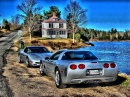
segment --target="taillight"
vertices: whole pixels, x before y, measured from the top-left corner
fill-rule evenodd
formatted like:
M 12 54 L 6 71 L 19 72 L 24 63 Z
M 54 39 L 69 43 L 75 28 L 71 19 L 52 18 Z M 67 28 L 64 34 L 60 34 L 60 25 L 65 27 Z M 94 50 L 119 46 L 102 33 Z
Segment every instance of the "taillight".
M 85 67 L 85 65 L 83 64 L 79 64 L 78 67 L 80 69 L 84 69 Z
M 73 64 L 71 64 L 70 67 L 73 71 L 74 70 L 77 68 L 77 65 Z
M 112 63 L 110 64 L 111 68 L 115 68 L 116 66 L 116 64 L 114 63 Z
M 104 63 L 104 68 L 108 68 L 109 66 L 109 64 L 108 63 Z

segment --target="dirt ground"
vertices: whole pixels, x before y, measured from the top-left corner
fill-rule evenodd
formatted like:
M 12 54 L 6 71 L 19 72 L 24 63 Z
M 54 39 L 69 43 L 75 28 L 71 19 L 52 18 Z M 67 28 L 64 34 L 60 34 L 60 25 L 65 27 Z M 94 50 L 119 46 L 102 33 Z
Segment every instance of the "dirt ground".
M 13 93 L 13 96 L 16 97 L 130 97 L 130 86 L 119 86 L 118 84 L 122 82 L 120 81 L 126 80 L 122 78 L 118 78 L 118 80 L 113 84 L 105 86 L 103 86 L 99 84 L 87 84 L 75 85 L 71 85 L 67 88 L 63 89 L 57 89 L 54 82 L 52 78 L 47 76 L 41 76 L 39 72 L 39 68 L 27 68 L 25 64 L 21 63 L 18 63 L 17 59 L 18 61 L 17 53 L 19 53 L 12 50 L 8 53 L 6 60 L 7 58 L 7 63 L 5 67 L 4 68 L 4 73 L 3 75 L 7 78 L 8 82 L 9 85 Z

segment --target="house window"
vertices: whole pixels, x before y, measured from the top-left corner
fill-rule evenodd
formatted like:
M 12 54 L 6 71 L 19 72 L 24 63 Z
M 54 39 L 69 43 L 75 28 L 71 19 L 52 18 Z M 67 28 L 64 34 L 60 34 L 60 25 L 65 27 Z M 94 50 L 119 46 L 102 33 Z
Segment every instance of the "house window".
M 42 35 L 44 35 L 44 31 L 42 31 Z
M 62 31 L 62 35 L 65 35 L 65 31 Z
M 53 23 L 49 23 L 49 28 L 53 28 Z
M 44 24 L 43 23 L 42 28 L 44 28 Z
M 62 35 L 62 31 L 59 31 L 59 34 Z
M 63 24 L 61 22 L 59 25 L 59 28 L 63 28 Z
M 55 18 L 56 23 L 58 20 L 58 18 Z
M 53 31 L 53 35 L 55 35 L 55 31 Z
M 47 32 L 47 35 L 49 35 L 49 32 Z
M 66 34 L 66 31 L 64 31 L 64 34 Z

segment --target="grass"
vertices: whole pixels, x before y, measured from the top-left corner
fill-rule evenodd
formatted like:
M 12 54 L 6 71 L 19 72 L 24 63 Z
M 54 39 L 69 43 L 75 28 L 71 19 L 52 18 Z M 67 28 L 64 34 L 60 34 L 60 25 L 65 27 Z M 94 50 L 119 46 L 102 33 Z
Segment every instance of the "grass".
M 119 80 L 120 82 L 122 78 L 123 79 L 122 82 L 118 85 L 123 86 L 130 86 L 130 76 L 129 76 L 126 74 L 118 74 L 118 75 L 121 79 Z
M 130 79 L 126 79 L 125 81 L 120 84 L 120 86 L 130 86 Z

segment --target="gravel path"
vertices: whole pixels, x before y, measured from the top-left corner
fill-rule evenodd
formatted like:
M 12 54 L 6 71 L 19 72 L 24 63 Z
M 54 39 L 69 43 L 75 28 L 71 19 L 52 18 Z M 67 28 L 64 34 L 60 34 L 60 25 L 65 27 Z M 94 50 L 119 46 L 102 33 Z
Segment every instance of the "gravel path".
M 13 32 L 13 33 L 8 34 L 1 37 L 0 38 L 0 97 L 12 97 L 13 95 L 13 94 L 9 87 L 8 88 L 8 83 L 6 79 L 3 75 L 3 71 L 4 73 L 3 68 L 5 66 L 6 62 L 6 56 L 8 52 L 8 51 L 12 45 L 14 40 L 17 36 L 17 32 Z

